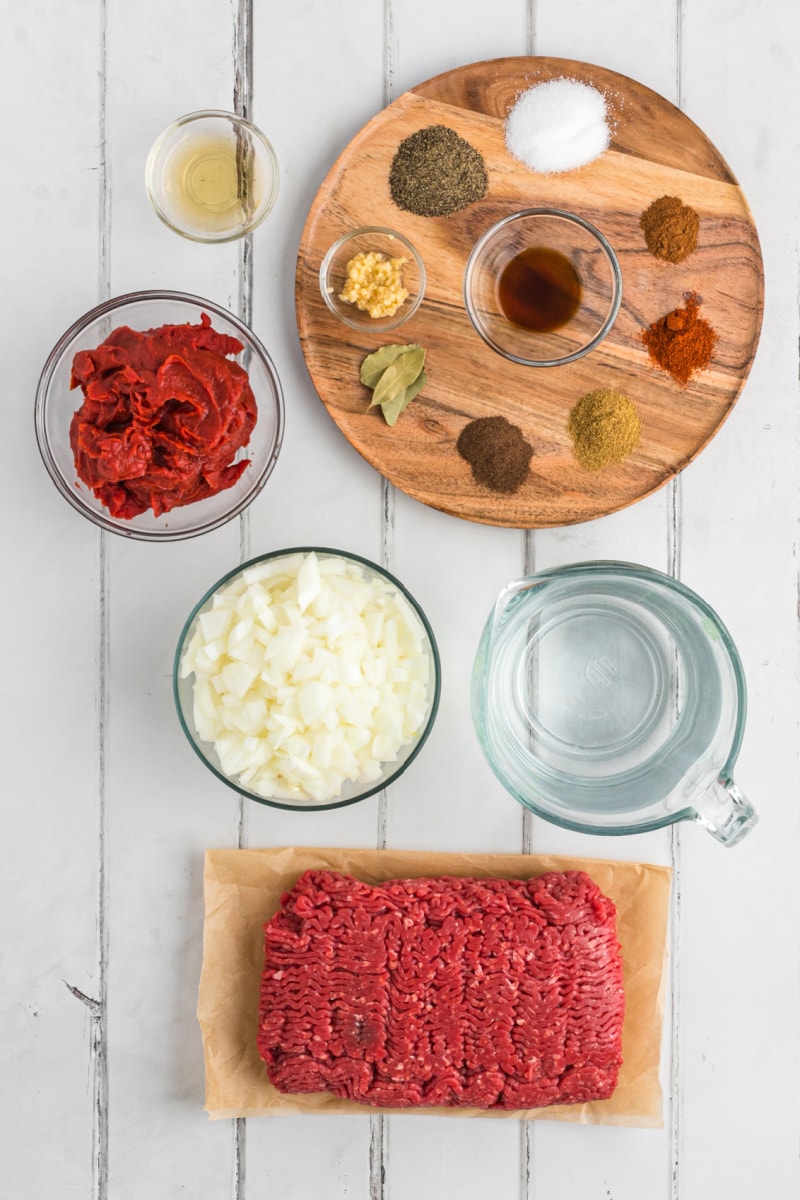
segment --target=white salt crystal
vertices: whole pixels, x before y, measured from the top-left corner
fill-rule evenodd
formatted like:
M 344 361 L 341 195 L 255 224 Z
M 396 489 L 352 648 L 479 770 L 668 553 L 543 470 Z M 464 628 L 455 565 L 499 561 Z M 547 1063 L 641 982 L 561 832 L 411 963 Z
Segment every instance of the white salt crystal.
M 536 171 L 543 173 L 568 171 L 584 165 L 599 157 L 609 146 L 609 132 L 605 97 L 593 87 L 572 79 L 559 78 L 531 87 L 519 96 L 508 116 L 506 123 L 506 145 L 512 155 Z

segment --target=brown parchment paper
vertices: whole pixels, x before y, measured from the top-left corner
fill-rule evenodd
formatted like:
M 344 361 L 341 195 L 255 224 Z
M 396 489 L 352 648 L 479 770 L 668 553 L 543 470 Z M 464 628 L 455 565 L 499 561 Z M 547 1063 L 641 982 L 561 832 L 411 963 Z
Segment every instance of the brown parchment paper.
M 199 991 L 198 1014 L 204 1049 L 206 1088 L 205 1108 L 212 1119 L 295 1113 L 397 1112 L 447 1116 L 542 1118 L 586 1123 L 657 1127 L 663 1125 L 659 1065 L 663 1009 L 663 985 L 671 871 L 667 868 L 646 864 L 536 855 L 492 855 L 289 847 L 263 850 L 207 850 L 204 877 L 205 909 L 203 962 Z M 378 1109 L 324 1093 L 292 1096 L 279 1093 L 270 1083 L 256 1047 L 260 977 L 263 963 L 263 924 L 278 911 L 281 896 L 306 869 L 328 869 L 348 873 L 370 884 L 392 879 L 444 875 L 525 879 L 549 870 L 583 869 L 615 903 L 618 911 L 618 934 L 623 953 L 626 1008 L 623 1029 L 623 1064 L 615 1093 L 609 1100 L 511 1112 L 468 1108 Z

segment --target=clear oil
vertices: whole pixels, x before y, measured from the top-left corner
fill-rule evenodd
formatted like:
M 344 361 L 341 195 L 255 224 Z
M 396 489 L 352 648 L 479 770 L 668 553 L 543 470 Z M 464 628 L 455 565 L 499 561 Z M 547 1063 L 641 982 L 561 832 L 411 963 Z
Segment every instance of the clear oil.
M 261 199 L 260 182 L 254 170 L 254 154 L 248 139 L 207 136 L 188 136 L 172 153 L 167 165 L 166 189 L 175 223 L 201 233 L 232 231 L 248 220 Z

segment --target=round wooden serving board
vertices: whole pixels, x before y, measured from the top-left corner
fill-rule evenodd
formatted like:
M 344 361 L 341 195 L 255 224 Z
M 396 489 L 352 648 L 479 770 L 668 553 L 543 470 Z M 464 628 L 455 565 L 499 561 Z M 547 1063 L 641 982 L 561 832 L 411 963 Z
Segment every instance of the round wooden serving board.
M 605 515 L 650 494 L 687 465 L 711 439 L 733 407 L 753 361 L 763 314 L 763 273 L 759 242 L 748 205 L 728 166 L 701 130 L 664 98 L 636 82 L 605 69 L 569 60 L 531 57 L 501 59 L 469 65 L 437 77 L 400 96 L 361 130 L 336 161 L 315 198 L 302 235 L 297 268 L 297 316 L 302 347 L 313 382 L 331 417 L 362 456 L 397 487 L 423 503 L 470 520 L 517 528 L 567 525 Z M 532 205 L 572 210 L 597 226 L 615 247 L 623 273 L 623 301 L 615 327 L 598 349 L 566 367 L 535 369 L 511 364 L 483 343 L 467 318 L 462 296 L 464 268 L 472 246 L 485 230 L 504 215 Z M 422 255 L 428 276 L 425 300 L 411 320 L 387 334 L 351 330 L 331 315 L 320 296 L 318 274 L 323 255 L 341 234 L 362 225 L 386 225 L 406 234 Z M 504 119 L 521 90 L 560 75 L 590 83 L 607 95 L 613 142 L 601 159 L 572 173 L 536 174 L 509 155 L 504 143 Z M 451 126 L 484 155 L 490 186 L 486 198 L 448 217 L 424 218 L 403 211 L 392 202 L 388 184 L 390 164 L 400 141 L 418 129 L 435 124 Z M 609 386 L 627 393 L 641 412 L 642 444 L 625 463 L 591 474 L 575 461 L 566 427 L 570 409 L 585 391 Z M 641 339 L 641 329 L 683 302 L 686 292 L 696 291 L 719 339 L 712 364 L 683 388 L 651 363 Z M 534 450 L 529 478 L 514 495 L 498 494 L 478 484 L 455 448 L 459 432 L 469 420 L 498 413 L 520 427 Z M 390 428 L 378 408 L 368 410 L 371 394 L 359 381 L 360 362 L 379 345 L 416 342 L 426 348 L 427 386 Z M 655 259 L 646 248 L 640 224 L 641 213 L 657 196 L 677 195 L 701 215 L 697 250 L 678 266 Z

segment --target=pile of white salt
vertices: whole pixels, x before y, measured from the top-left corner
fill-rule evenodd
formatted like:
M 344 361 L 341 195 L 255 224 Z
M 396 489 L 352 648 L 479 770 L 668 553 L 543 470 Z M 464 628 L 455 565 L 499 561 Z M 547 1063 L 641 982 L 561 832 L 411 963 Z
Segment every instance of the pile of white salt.
M 603 95 L 593 87 L 573 79 L 558 78 L 537 85 L 520 94 L 508 115 L 506 123 L 506 145 L 511 154 L 537 172 L 550 173 L 573 170 L 594 160 L 608 148 L 610 138 L 606 101 Z

